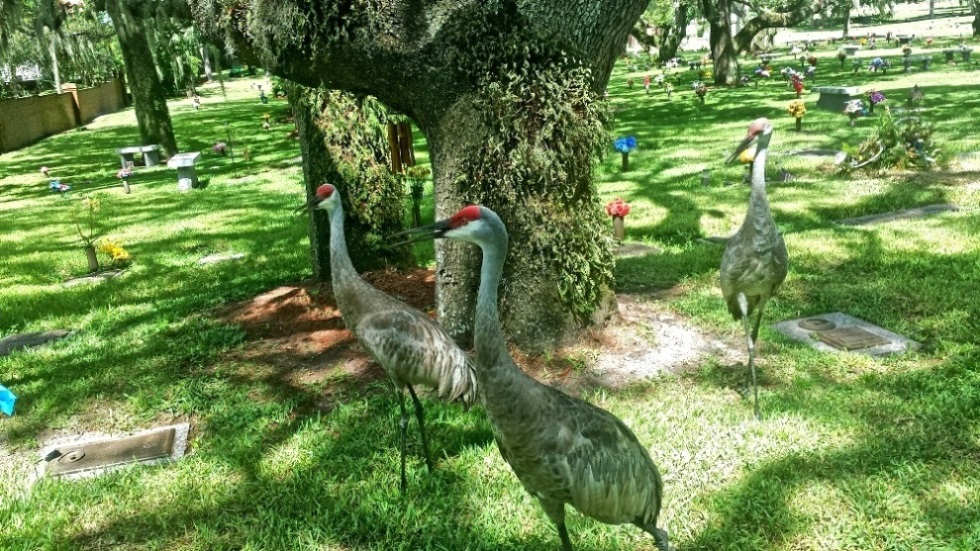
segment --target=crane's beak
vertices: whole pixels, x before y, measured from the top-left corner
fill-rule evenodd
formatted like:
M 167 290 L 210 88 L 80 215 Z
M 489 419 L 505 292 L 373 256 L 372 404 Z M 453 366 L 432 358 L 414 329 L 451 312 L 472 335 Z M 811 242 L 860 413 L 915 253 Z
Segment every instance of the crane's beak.
M 402 238 L 402 240 L 392 244 L 392 247 L 404 244 L 428 240 L 432 240 L 444 237 L 446 232 L 451 229 L 449 219 L 435 222 L 435 223 L 406 230 L 392 235 L 392 239 Z
M 293 212 L 296 215 L 302 215 L 309 211 L 314 209 L 320 200 L 315 196 L 304 204 L 294 209 Z
M 733 154 L 726 160 L 726 164 L 730 164 L 738 158 L 740 154 L 750 147 L 756 137 L 755 135 L 748 135 L 740 144 Z

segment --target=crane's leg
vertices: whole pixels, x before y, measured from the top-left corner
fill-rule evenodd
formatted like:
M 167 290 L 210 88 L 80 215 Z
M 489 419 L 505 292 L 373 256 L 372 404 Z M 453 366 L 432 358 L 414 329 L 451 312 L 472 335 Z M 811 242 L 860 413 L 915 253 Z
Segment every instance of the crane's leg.
M 562 545 L 562 551 L 574 551 L 567 530 L 565 522 L 565 505 L 561 502 L 547 500 L 538 498 L 541 505 L 545 512 L 555 524 L 557 528 Z
M 425 426 L 424 417 L 424 410 L 411 384 L 407 384 L 408 389 L 413 400 L 415 409 L 415 413 L 418 421 L 427 467 L 430 473 L 433 469 L 433 468 Z
M 658 528 L 653 524 L 648 525 L 637 522 L 635 525 L 647 532 L 652 536 L 659 551 L 669 551 L 668 539 L 668 535 L 666 531 Z
M 399 424 L 400 428 L 400 442 L 401 470 L 400 489 L 403 494 L 407 487 L 406 475 L 406 441 L 407 435 L 408 417 L 403 390 L 396 388 L 397 394 L 398 392 L 401 415 Z
M 751 338 L 754 344 L 757 340 L 758 334 L 761 323 L 762 316 L 764 307 L 764 303 L 760 302 L 758 309 L 757 314 L 756 320 L 752 331 Z
M 758 389 L 754 361 L 755 349 L 753 333 L 750 329 L 750 321 L 748 311 L 748 298 L 741 292 L 738 296 L 738 301 L 741 311 L 747 346 L 748 354 L 749 371 L 750 371 L 752 389 L 754 394 L 754 414 L 757 420 L 761 418 L 758 402 Z

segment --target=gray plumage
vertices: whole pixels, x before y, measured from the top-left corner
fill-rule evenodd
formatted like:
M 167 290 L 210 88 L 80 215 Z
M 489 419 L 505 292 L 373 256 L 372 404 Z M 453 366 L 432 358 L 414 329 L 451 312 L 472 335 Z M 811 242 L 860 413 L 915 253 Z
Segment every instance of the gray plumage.
M 722 260 L 720 271 L 720 284 L 723 296 L 734 319 L 743 321 L 749 358 L 749 365 L 754 396 L 754 414 L 759 419 L 758 392 L 754 363 L 755 347 L 763 311 L 767 302 L 778 290 L 788 274 L 788 253 L 783 239 L 776 227 L 771 214 L 766 194 L 765 167 L 772 126 L 766 118 L 755 120 L 750 126 L 748 134 L 729 161 L 736 157 L 750 145 L 753 139 L 757 139 L 757 150 L 752 163 L 751 192 L 746 216 L 740 228 L 728 242 Z M 750 317 L 756 315 L 754 325 L 750 331 Z
M 429 236 L 461 239 L 478 244 L 484 252 L 474 331 L 478 382 L 482 399 L 500 452 L 528 492 L 537 499 L 557 528 L 565 551 L 573 550 L 565 524 L 565 504 L 571 505 L 585 515 L 608 524 L 633 523 L 651 534 L 662 551 L 667 551 L 667 533 L 657 527 L 662 495 L 662 479 L 648 452 L 631 431 L 613 414 L 538 382 L 517 367 L 507 350 L 497 310 L 497 293 L 507 249 L 507 231 L 498 216 L 485 207 L 469 206 L 448 221 L 434 224 L 435 234 Z
M 408 417 L 403 392 L 407 388 L 413 400 L 427 466 L 431 471 L 432 465 L 424 423 L 424 411 L 412 386 L 423 385 L 436 389 L 441 398 L 451 401 L 460 401 L 467 409 L 477 397 L 477 385 L 474 367 L 469 357 L 440 326 L 424 313 L 378 290 L 364 281 L 355 271 L 348 255 L 344 231 L 344 214 L 339 194 L 333 187 L 326 184 L 319 187 L 316 195 L 310 202 L 310 207 L 326 210 L 330 218 L 331 228 L 330 242 L 332 287 L 337 304 L 345 324 L 355 335 L 362 347 L 383 367 L 394 384 L 399 396 L 401 412 L 401 489 L 406 489 L 405 452 Z

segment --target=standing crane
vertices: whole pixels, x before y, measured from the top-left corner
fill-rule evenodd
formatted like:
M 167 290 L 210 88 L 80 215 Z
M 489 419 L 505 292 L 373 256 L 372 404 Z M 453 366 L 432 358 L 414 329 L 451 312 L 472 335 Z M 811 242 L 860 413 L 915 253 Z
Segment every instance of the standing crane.
M 785 280 L 788 270 L 788 254 L 783 238 L 779 233 L 772 217 L 766 193 L 765 168 L 768 147 L 773 129 L 769 119 L 760 118 L 750 123 L 747 135 L 727 162 L 731 163 L 756 140 L 756 151 L 752 164 L 750 197 L 746 216 L 740 228 L 728 241 L 722 260 L 720 271 L 720 284 L 723 296 L 734 319 L 743 321 L 748 353 L 748 360 L 754 397 L 754 412 L 756 419 L 760 418 L 757 383 L 754 363 L 755 347 L 764 307 Z M 754 313 L 757 317 L 750 332 L 750 318 Z
M 471 204 L 446 220 L 404 232 L 412 240 L 450 238 L 476 243 L 482 250 L 483 256 L 474 327 L 478 384 L 499 450 L 527 491 L 538 499 L 545 512 L 557 528 L 564 551 L 573 551 L 565 523 L 565 505 L 569 504 L 585 515 L 608 524 L 632 523 L 652 535 L 660 551 L 667 551 L 667 532 L 656 527 L 662 499 L 662 479 L 647 450 L 625 424 L 613 414 L 537 381 L 517 367 L 507 349 L 497 307 L 498 289 L 508 245 L 507 231 L 499 217 L 491 209 Z
M 355 335 L 359 342 L 384 369 L 394 384 L 399 397 L 400 412 L 401 492 L 406 489 L 406 437 L 408 421 L 404 392 L 406 387 L 413 400 L 428 471 L 433 470 L 424 421 L 424 411 L 412 385 L 422 384 L 438 390 L 440 397 L 451 401 L 460 400 L 466 409 L 475 401 L 477 390 L 474 366 L 467 355 L 444 330 L 424 313 L 378 290 L 361 279 L 353 267 L 347 251 L 343 224 L 344 216 L 340 195 L 334 186 L 324 183 L 318 187 L 313 198 L 299 209 L 324 209 L 330 218 L 331 281 L 335 298 L 345 324 Z

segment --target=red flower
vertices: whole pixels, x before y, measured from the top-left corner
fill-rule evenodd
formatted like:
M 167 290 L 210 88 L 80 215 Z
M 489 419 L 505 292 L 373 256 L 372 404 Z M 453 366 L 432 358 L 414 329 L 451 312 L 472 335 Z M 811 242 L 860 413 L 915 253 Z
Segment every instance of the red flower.
M 620 198 L 616 198 L 616 199 L 607 204 L 605 208 L 608 215 L 615 217 L 624 217 L 630 213 L 630 205 Z

